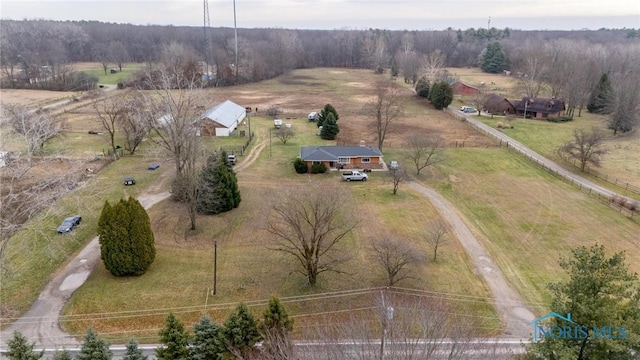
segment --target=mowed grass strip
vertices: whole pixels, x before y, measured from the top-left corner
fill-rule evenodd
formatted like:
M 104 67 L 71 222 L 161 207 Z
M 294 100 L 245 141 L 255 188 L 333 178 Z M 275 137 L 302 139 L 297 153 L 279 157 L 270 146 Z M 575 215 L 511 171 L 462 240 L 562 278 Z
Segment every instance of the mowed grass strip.
M 524 158 L 503 149 L 448 149 L 447 154 L 449 160 L 439 165 L 442 174 L 436 186 L 467 218 L 473 225 L 485 247 L 504 272 L 510 282 L 539 314 L 546 312 L 549 299 L 546 284 L 566 278 L 558 264 L 559 258 L 570 256 L 570 249 L 577 246 L 589 246 L 597 242 L 605 245 L 609 252 L 626 251 L 628 263 L 632 271 L 640 272 L 640 254 L 636 251 L 640 245 L 640 224 L 603 205 L 595 199 L 536 167 Z

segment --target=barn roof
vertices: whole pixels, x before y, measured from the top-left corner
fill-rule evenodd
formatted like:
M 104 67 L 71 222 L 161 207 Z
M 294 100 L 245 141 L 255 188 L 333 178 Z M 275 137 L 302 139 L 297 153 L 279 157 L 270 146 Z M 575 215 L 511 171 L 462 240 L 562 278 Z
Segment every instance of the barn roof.
M 355 146 L 309 146 L 307 147 L 301 147 L 300 154 L 302 160 L 309 161 L 336 161 L 340 158 L 347 157 L 382 157 L 382 154 L 379 149 L 375 147 Z
M 213 121 L 223 126 L 228 128 L 233 126 L 236 122 L 246 116 L 246 108 L 236 104 L 229 100 L 221 103 L 206 111 L 201 117 L 201 119 L 208 119 Z

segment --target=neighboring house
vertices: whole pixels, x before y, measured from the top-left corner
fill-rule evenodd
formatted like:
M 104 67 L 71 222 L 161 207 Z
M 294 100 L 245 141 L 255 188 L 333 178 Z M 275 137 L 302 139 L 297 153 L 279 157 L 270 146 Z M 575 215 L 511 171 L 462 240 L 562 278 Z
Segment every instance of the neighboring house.
M 229 136 L 236 128 L 246 116 L 246 108 L 228 100 L 208 110 L 201 116 L 199 124 L 200 135 L 205 136 Z
M 355 146 L 308 146 L 300 148 L 300 158 L 305 161 L 310 169 L 313 164 L 322 163 L 329 169 L 371 169 L 384 167 L 382 160 L 383 155 L 377 147 Z
M 459 81 L 456 81 L 450 85 L 453 91 L 454 95 L 474 95 L 478 93 L 479 93 L 479 89 L 475 87 L 465 84 Z
M 519 100 L 513 101 L 509 100 L 506 98 L 496 94 L 491 94 L 487 99 L 483 105 L 483 110 L 491 114 L 497 115 L 501 115 L 516 114 L 516 106 L 519 102 Z
M 549 99 L 545 98 L 538 98 L 524 97 L 516 106 L 516 114 L 527 118 L 540 119 L 545 119 L 564 116 L 565 108 L 565 102 L 554 98 Z

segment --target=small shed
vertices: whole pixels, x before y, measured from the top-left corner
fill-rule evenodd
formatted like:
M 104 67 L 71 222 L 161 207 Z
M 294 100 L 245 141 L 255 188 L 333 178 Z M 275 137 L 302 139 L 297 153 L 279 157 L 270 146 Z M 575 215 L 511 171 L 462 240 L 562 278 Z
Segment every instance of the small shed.
M 247 115 L 247 111 L 245 107 L 238 105 L 228 100 L 208 110 L 201 116 L 199 129 L 202 136 L 229 136 Z

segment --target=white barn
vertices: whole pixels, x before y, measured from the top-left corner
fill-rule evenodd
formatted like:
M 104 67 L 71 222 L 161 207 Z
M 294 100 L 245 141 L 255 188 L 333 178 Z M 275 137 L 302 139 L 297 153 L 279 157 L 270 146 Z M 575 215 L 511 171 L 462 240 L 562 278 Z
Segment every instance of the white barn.
M 234 129 L 239 125 L 246 116 L 246 108 L 239 105 L 228 100 L 206 111 L 201 117 L 200 122 L 200 134 L 203 136 L 229 136 Z

